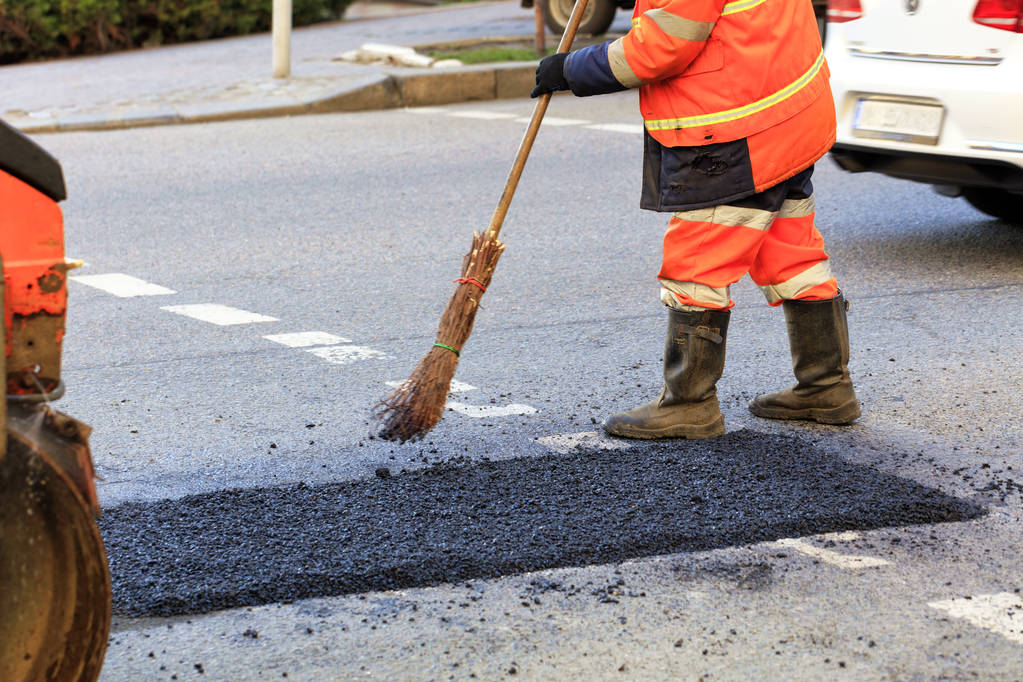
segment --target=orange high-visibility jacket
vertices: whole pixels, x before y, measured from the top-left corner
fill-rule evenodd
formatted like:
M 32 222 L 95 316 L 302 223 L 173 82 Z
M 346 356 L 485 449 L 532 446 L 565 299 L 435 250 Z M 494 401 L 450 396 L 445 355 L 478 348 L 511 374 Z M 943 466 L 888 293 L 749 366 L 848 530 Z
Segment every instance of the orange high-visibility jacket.
M 623 38 L 575 51 L 565 60 L 564 73 L 574 94 L 585 96 L 638 87 L 646 135 L 647 154 L 643 206 L 657 210 L 679 210 L 737 199 L 766 189 L 809 167 L 829 150 L 835 138 L 835 113 L 828 80 L 829 74 L 810 0 L 637 0 L 632 28 Z

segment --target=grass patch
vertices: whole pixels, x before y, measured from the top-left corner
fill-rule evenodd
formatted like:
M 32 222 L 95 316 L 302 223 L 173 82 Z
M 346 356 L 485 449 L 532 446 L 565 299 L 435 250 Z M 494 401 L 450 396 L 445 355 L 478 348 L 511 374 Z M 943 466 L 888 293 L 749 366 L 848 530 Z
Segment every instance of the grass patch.
M 457 59 L 466 64 L 476 64 L 511 61 L 537 61 L 536 48 L 516 47 L 481 47 L 464 50 L 434 50 L 427 53 L 430 57 L 438 60 L 445 59 Z M 548 49 L 546 54 L 553 54 L 554 49 Z

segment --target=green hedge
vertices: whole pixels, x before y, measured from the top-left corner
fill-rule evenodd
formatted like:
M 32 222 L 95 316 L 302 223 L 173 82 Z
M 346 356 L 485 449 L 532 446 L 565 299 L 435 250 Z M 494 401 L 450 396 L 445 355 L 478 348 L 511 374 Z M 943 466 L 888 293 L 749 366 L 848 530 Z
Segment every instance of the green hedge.
M 105 52 L 123 49 L 200 40 L 269 30 L 273 0 L 0 0 L 0 63 Z M 293 25 L 298 26 L 339 19 L 351 0 L 293 0 Z

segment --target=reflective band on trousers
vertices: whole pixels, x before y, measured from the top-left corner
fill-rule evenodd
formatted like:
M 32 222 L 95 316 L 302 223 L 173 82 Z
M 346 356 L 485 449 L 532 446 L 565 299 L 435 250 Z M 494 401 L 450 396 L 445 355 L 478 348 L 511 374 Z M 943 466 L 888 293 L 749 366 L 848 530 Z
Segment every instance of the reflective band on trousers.
M 832 278 L 829 262 L 825 260 L 818 263 L 784 282 L 760 287 L 769 303 L 775 303 L 782 300 L 794 299 L 804 292 L 814 287 L 825 283 Z
M 667 35 L 673 37 L 695 42 L 702 42 L 707 40 L 714 26 L 714 22 L 702 22 L 689 19 L 672 14 L 662 9 L 652 9 L 643 14 L 650 19 Z
M 722 308 L 727 307 L 731 301 L 728 287 L 717 288 L 693 282 L 681 282 L 664 278 L 658 278 L 662 287 L 661 294 L 661 301 L 666 305 L 680 309 L 689 309 L 689 306 L 683 306 L 675 295 L 677 294 L 692 300 Z
M 779 218 L 799 218 L 812 215 L 815 211 L 815 201 L 813 196 L 802 199 L 784 201 L 777 216 Z
M 710 207 L 675 213 L 673 217 L 687 222 L 708 223 L 724 226 L 741 226 L 763 231 L 769 229 L 776 216 L 773 212 L 761 209 L 723 205 Z
M 671 130 L 727 122 L 756 114 L 787 99 L 801 90 L 809 84 L 819 72 L 824 62 L 824 54 L 822 50 L 814 63 L 802 76 L 784 88 L 764 98 L 745 106 L 725 111 L 683 118 L 654 120 L 646 121 L 645 125 L 648 130 Z M 611 58 L 611 50 L 609 46 L 608 55 Z

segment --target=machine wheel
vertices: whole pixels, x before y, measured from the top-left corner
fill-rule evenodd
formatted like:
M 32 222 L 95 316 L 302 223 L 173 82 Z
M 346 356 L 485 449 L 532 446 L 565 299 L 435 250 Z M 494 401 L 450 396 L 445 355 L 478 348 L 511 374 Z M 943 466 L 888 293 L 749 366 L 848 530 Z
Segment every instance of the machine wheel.
M 90 506 L 69 479 L 48 458 L 9 437 L 7 453 L 0 459 L 0 615 L 0 678 L 6 682 L 33 682 L 37 680 L 94 681 L 99 677 L 109 634 L 111 611 L 111 584 L 104 547 Z
M 605 33 L 613 21 L 617 7 L 616 3 L 612 0 L 589 0 L 578 29 L 578 33 L 582 34 L 599 35 Z M 568 23 L 574 4 L 574 0 L 539 0 L 542 4 L 544 22 L 549 29 L 559 35 L 563 33 Z
M 1000 219 L 1012 224 L 1023 224 L 1023 194 L 1014 193 L 1004 190 L 993 188 L 966 187 L 962 189 L 964 198 L 975 208 L 986 214 Z

